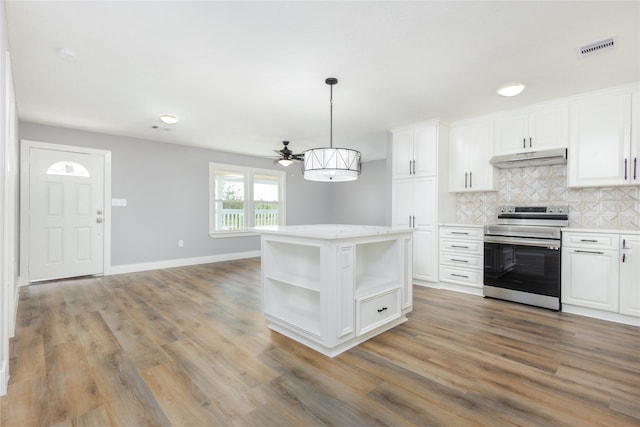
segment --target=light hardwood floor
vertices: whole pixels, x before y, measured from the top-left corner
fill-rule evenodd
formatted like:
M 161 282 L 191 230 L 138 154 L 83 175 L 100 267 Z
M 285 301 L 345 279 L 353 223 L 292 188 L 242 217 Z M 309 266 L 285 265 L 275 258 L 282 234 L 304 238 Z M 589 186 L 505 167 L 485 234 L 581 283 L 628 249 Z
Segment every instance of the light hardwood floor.
M 283 426 L 287 425 L 318 426 L 419 425 L 624 426 L 640 425 L 640 328 L 622 325 L 441 290 L 415 287 L 414 308 L 407 322 L 331 360 L 268 329 L 260 311 L 260 259 L 245 260 L 106 277 L 62 281 L 33 286 L 20 298 L 16 335 L 11 344 L 11 377 L 7 396 L 1 397 L 1 426 Z

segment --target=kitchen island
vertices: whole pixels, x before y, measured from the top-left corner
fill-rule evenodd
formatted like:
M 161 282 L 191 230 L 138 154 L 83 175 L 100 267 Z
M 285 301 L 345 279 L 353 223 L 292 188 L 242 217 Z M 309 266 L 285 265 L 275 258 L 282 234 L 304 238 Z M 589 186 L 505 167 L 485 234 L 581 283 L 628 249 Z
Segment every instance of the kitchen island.
M 262 311 L 269 324 L 269 328 L 328 356 L 333 357 L 366 340 L 406 321 L 406 314 L 412 310 L 412 229 L 375 226 L 317 224 L 256 229 L 261 235 L 262 277 Z

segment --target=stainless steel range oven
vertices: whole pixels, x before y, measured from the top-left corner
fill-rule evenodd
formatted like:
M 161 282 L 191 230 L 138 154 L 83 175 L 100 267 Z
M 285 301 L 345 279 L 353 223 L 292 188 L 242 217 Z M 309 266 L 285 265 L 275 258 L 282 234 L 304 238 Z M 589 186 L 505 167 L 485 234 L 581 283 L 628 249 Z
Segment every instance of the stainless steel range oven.
M 484 281 L 483 292 L 485 296 L 512 301 L 556 310 L 560 310 L 561 250 L 561 228 L 568 226 L 568 206 L 547 207 L 543 206 L 527 207 L 500 207 L 496 225 L 485 225 L 484 246 Z

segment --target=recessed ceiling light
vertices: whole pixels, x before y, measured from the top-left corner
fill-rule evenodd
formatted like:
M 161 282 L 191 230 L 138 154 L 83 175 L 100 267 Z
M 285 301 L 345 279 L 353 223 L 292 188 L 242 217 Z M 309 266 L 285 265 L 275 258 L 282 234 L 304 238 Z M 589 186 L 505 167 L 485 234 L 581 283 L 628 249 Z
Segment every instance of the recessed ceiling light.
M 179 122 L 179 118 L 177 116 L 170 114 L 161 114 L 159 118 L 163 123 L 171 125 L 175 124 Z
M 508 97 L 515 96 L 519 94 L 525 89 L 525 85 L 521 83 L 507 83 L 509 84 L 504 85 L 497 90 L 497 93 L 503 96 Z
M 63 60 L 73 61 L 77 59 L 77 53 L 73 50 L 69 48 L 59 48 L 57 51 L 60 58 L 65 59 Z

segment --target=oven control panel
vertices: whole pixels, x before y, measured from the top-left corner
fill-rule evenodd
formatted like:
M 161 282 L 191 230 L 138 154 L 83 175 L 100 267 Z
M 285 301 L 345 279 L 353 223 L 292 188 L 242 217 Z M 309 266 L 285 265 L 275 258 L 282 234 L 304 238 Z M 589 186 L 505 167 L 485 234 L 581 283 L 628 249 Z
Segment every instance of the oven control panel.
M 507 213 L 530 214 L 568 214 L 568 206 L 501 206 L 498 211 L 502 214 Z

